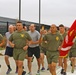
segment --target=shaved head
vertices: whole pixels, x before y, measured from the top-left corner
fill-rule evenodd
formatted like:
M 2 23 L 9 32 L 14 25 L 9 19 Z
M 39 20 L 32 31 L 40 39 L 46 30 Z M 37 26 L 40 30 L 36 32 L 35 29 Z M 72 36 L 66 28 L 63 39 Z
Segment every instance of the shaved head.
M 9 28 L 13 28 L 14 26 L 13 25 L 9 25 Z
M 9 25 L 8 29 L 11 34 L 14 30 L 14 26 L 13 25 Z
M 54 24 L 52 24 L 51 27 L 51 33 L 56 33 L 57 29 L 57 26 Z
M 51 27 L 56 27 L 56 28 L 58 27 L 54 24 L 52 24 Z

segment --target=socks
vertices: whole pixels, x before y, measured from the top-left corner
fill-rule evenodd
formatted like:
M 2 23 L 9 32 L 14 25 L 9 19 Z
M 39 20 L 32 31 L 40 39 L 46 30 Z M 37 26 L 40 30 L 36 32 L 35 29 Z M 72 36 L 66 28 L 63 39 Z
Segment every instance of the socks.
M 8 69 L 11 69 L 10 65 L 7 65 Z
M 18 70 L 18 66 L 16 66 L 16 70 Z

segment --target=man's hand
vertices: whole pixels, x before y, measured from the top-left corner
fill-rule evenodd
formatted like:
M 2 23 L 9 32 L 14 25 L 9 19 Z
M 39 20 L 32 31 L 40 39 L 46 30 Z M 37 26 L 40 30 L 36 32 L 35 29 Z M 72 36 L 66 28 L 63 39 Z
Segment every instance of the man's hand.
M 11 47 L 14 48 L 15 44 L 14 45 L 12 42 Z
M 42 36 L 44 34 L 44 30 L 41 30 L 40 33 Z
M 26 51 L 28 48 L 27 44 L 26 46 L 22 47 L 24 48 L 22 49 Z
M 49 42 L 45 41 L 43 41 L 47 44 Z
M 58 48 L 59 52 L 61 50 L 61 46 L 59 46 Z
M 13 42 L 8 41 L 9 45 L 13 48 L 15 47 L 15 44 L 11 43 Z

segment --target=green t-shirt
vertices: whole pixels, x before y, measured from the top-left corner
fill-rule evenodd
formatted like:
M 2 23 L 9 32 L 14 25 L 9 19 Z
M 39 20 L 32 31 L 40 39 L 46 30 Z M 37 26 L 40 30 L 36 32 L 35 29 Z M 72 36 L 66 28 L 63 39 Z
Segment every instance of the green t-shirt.
M 63 35 L 62 33 L 62 36 L 64 39 L 67 34 L 66 31 Z
M 73 42 L 74 40 L 74 43 L 71 49 L 76 49 L 76 38 L 74 38 Z
M 61 34 L 60 32 L 58 32 L 63 38 L 64 39 L 67 34 L 65 31 L 64 34 Z
M 16 31 L 13 33 L 12 34 L 9 39 L 9 41 L 13 42 L 11 41 L 13 41 L 15 45 L 14 49 L 15 48 L 19 48 L 20 49 L 24 47 L 24 45 L 25 47 L 28 39 L 30 42 L 31 38 L 30 35 L 25 31 L 24 30 L 20 32 Z
M 60 46 L 61 43 L 63 39 L 61 35 L 57 33 L 56 34 L 48 33 L 50 34 L 46 34 L 43 38 L 44 43 L 46 40 L 47 44 L 46 42 L 47 46 L 47 50 L 52 51 L 57 51 L 59 46 Z

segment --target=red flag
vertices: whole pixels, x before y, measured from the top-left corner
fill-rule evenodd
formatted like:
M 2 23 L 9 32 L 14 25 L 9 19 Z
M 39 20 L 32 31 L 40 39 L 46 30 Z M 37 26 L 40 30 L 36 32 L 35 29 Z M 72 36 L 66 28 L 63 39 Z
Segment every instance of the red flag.
M 76 19 L 70 28 L 67 35 L 66 36 L 63 41 L 63 44 L 60 51 L 60 57 L 66 57 L 68 53 L 68 52 L 72 46 L 73 44 L 73 40 L 75 36 L 76 32 Z

